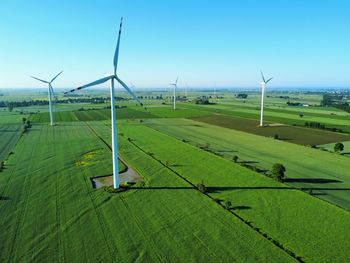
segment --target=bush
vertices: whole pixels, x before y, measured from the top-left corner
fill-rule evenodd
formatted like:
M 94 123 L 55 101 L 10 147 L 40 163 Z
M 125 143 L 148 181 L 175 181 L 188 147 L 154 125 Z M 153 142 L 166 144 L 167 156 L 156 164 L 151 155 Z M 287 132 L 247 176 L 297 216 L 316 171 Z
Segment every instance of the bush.
M 335 144 L 334 149 L 335 152 L 340 152 L 344 150 L 344 146 L 343 143 L 338 142 L 338 143 Z
M 230 210 L 232 208 L 232 204 L 231 201 L 225 201 L 224 206 L 227 210 Z
M 236 164 L 237 163 L 239 158 L 236 154 L 234 157 L 233 155 L 233 160 Z
M 286 170 L 286 168 L 281 164 L 278 163 L 274 164 L 272 168 L 272 172 L 274 176 L 277 180 L 282 182 L 284 179 L 284 174 Z
M 279 138 L 278 134 L 275 134 L 274 137 L 274 139 L 279 139 Z
M 205 185 L 204 184 L 203 179 L 201 182 L 197 184 L 197 187 L 199 191 L 203 193 L 207 193 L 207 189 Z
M 0 173 L 4 168 L 4 163 L 3 160 L 0 164 Z

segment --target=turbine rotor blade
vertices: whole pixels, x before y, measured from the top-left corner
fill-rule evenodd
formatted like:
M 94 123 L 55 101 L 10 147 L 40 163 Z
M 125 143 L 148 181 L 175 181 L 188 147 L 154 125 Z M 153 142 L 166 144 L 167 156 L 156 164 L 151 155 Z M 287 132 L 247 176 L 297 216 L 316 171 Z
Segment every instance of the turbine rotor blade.
M 130 89 L 123 81 L 116 76 L 115 77 L 115 78 L 123 87 L 142 107 L 143 105 L 143 104 L 139 99 Z
M 56 75 L 50 82 L 51 83 L 64 71 L 62 71 Z
M 121 18 L 119 30 L 117 43 L 115 52 L 114 57 L 114 75 L 116 75 L 117 69 L 118 60 L 119 54 L 119 50 L 121 34 L 123 18 L 122 16 Z
M 64 94 L 65 94 L 79 90 L 89 87 L 101 84 L 111 79 L 114 76 L 107 76 L 109 77 L 105 77 L 100 79 L 87 84 L 79 87 L 75 89 L 69 90 L 71 91 L 64 92 Z
M 31 76 L 31 78 L 35 79 L 41 82 L 46 83 L 48 84 L 49 82 L 35 77 Z
M 260 70 L 261 75 L 264 83 L 266 83 L 265 78 L 262 71 Z
M 273 79 L 272 77 L 268 79 L 265 83 L 266 84 Z
M 179 78 L 179 77 L 178 75 L 177 78 L 175 82 L 176 86 Z

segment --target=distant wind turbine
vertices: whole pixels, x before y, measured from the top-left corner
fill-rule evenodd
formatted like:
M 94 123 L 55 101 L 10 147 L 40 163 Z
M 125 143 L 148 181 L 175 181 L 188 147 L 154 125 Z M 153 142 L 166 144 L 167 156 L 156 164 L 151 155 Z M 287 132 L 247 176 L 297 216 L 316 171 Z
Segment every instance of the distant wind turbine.
M 48 84 L 48 93 L 49 105 L 50 121 L 50 125 L 53 126 L 54 124 L 54 118 L 52 110 L 52 96 L 54 96 L 54 92 L 51 84 L 63 71 L 59 72 L 54 78 L 51 79 L 51 81 L 47 81 L 31 76 L 32 78 L 44 83 Z
M 264 101 L 266 90 L 266 84 L 273 79 L 272 78 L 272 77 L 266 80 L 265 79 L 265 78 L 262 71 L 259 72 L 261 72 L 262 80 L 261 84 L 262 86 L 261 103 L 261 111 L 260 122 L 260 126 L 263 127 L 264 125 L 263 114 L 264 116 Z
M 170 85 L 174 86 L 174 90 L 173 101 L 173 108 L 175 111 L 176 107 L 176 96 L 177 82 L 178 82 L 179 76 L 178 76 L 175 82 L 176 83 L 170 83 Z
M 104 83 L 110 80 L 110 87 L 111 109 L 111 115 L 112 137 L 112 151 L 113 169 L 114 189 L 118 189 L 120 185 L 119 177 L 118 156 L 118 148 L 117 133 L 116 118 L 115 101 L 115 97 L 114 80 L 120 83 L 123 88 L 142 106 L 144 106 L 138 98 L 122 80 L 118 77 L 117 72 L 117 68 L 119 52 L 122 24 L 123 18 L 121 18 L 118 37 L 117 44 L 114 56 L 113 65 L 114 63 L 114 73 L 109 76 L 100 79 L 90 83 L 71 90 L 64 94 L 71 92 L 100 84 Z

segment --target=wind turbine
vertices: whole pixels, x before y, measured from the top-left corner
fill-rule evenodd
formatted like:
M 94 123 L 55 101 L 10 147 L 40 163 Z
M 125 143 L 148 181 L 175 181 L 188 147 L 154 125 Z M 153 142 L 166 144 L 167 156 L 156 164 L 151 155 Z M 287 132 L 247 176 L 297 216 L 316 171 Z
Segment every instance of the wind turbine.
M 117 68 L 119 52 L 120 41 L 121 33 L 123 18 L 121 18 L 118 37 L 113 63 L 114 65 L 114 73 L 108 76 L 71 90 L 64 93 L 66 94 L 72 92 L 89 87 L 104 83 L 110 80 L 110 87 L 111 109 L 111 115 L 112 137 L 112 151 L 113 169 L 114 189 L 118 189 L 120 184 L 119 180 L 118 153 L 117 129 L 116 122 L 115 98 L 114 80 L 120 83 L 123 88 L 142 106 L 144 105 L 141 102 L 137 97 L 123 81 L 118 77 L 117 72 Z
M 263 117 L 264 111 L 264 100 L 266 89 L 266 84 L 273 79 L 272 78 L 272 77 L 266 80 L 265 79 L 265 78 L 262 71 L 259 72 L 261 72 L 262 80 L 261 84 L 262 86 L 261 103 L 261 111 L 260 122 L 260 126 L 263 127 L 264 125 Z
M 47 81 L 31 76 L 32 78 L 44 83 L 48 84 L 48 95 L 49 103 L 50 121 L 50 125 L 53 126 L 54 124 L 54 118 L 52 110 L 52 97 L 54 94 L 54 92 L 51 84 L 63 71 L 59 72 L 54 78 L 51 79 L 51 81 Z
M 173 101 L 173 108 L 175 111 L 176 107 L 176 96 L 177 82 L 178 82 L 179 76 L 178 76 L 175 82 L 176 83 L 170 83 L 170 85 L 174 86 L 174 90 Z

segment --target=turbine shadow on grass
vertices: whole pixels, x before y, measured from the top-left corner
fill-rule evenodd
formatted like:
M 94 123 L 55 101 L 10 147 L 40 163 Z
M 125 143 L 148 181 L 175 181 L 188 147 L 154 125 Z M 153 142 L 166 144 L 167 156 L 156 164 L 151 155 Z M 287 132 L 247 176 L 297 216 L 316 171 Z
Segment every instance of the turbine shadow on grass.
M 11 199 L 9 197 L 5 196 L 0 196 L 0 201 L 5 201 Z
M 232 153 L 237 152 L 239 151 L 229 150 L 216 150 L 217 152 L 222 153 Z
M 218 187 L 213 187 L 207 186 L 207 192 L 210 193 L 216 193 L 224 191 L 241 190 L 304 190 L 302 191 L 308 190 L 323 191 L 321 190 L 336 191 L 350 191 L 350 188 L 318 188 L 302 187 L 298 188 L 294 187 L 270 187 L 266 186 L 256 187 L 229 187 L 231 186 L 225 187 L 220 186 Z M 132 186 L 131 189 L 144 190 L 198 190 L 197 187 L 189 186 L 188 187 L 184 186 L 178 186 L 180 187 L 172 186 L 151 186 L 147 187 L 135 186 L 137 187 Z
M 171 164 L 168 166 L 173 167 L 184 167 L 189 165 L 175 164 Z
M 232 207 L 232 210 L 248 210 L 252 208 L 250 206 L 240 205 L 238 206 L 236 206 Z
M 288 178 L 283 181 L 290 183 L 314 183 L 319 184 L 336 183 L 342 183 L 342 181 L 333 179 L 315 178 Z
M 250 164 L 256 164 L 260 162 L 254 161 L 240 161 L 236 163 Z

